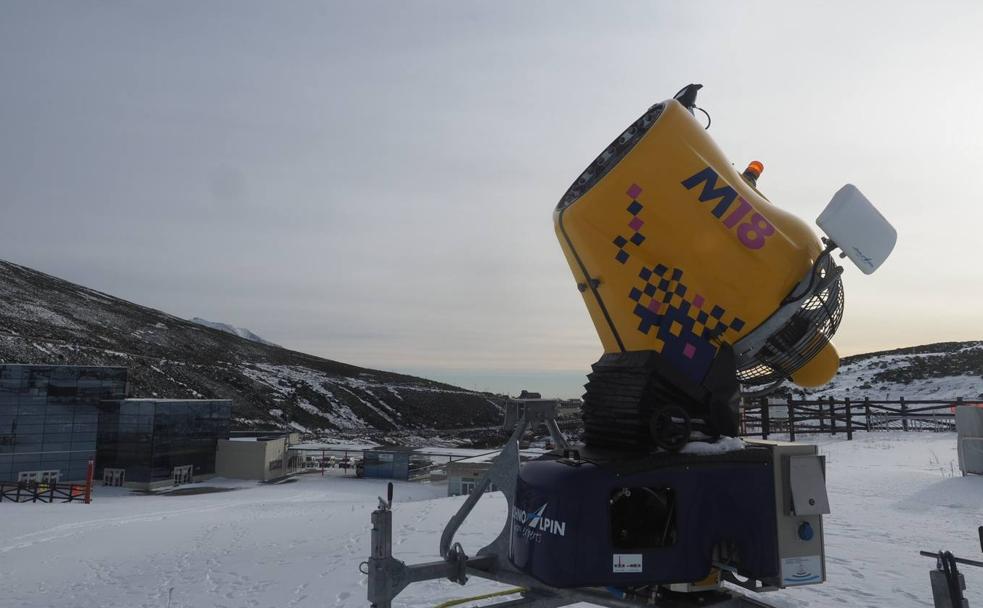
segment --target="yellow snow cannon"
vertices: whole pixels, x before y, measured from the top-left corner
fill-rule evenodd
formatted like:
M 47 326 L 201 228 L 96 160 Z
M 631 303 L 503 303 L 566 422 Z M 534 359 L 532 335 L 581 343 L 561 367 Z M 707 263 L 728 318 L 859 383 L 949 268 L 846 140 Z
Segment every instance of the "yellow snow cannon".
M 755 160 L 742 172 L 737 171 L 693 114 L 699 85 L 688 85 L 672 99 L 652 106 L 608 147 L 567 191 L 553 213 L 556 232 L 606 354 L 594 365 L 583 404 L 587 445 L 618 447 L 657 445 L 678 449 L 685 442 L 694 420 L 711 435 L 736 433 L 736 399 L 740 384 L 750 387 L 774 386 L 786 380 L 808 387 L 824 385 L 835 375 L 840 360 L 830 340 L 843 316 L 844 300 L 840 269 L 830 255 L 837 246 L 866 273 L 873 272 L 892 251 L 897 233 L 853 185 L 843 187 L 817 221 L 829 238 L 819 238 L 805 222 L 770 202 L 756 187 L 764 166 Z
M 843 186 L 817 220 L 827 238 L 820 239 L 807 224 L 770 203 L 756 188 L 764 166 L 754 161 L 741 174 L 734 170 L 694 116 L 698 85 L 688 85 L 673 98 L 651 107 L 594 161 L 561 200 L 554 214 L 557 234 L 605 350 L 592 369 L 584 398 L 584 446 L 570 444 L 556 423 L 557 403 L 541 399 L 510 402 L 504 428 L 512 433 L 499 454 L 445 526 L 438 545 L 442 561 L 408 565 L 392 556 L 393 485 L 372 515 L 371 557 L 360 565 L 372 608 L 391 608 L 393 600 L 409 583 L 444 578 L 463 584 L 473 575 L 518 587 L 520 597 L 495 602 L 495 608 L 557 606 L 581 601 L 612 608 L 766 606 L 749 593 L 824 583 L 826 579 L 823 516 L 830 513 L 822 456 L 814 445 L 769 441 L 723 441 L 674 454 L 691 438 L 737 433 L 735 404 L 742 387 L 768 387 L 788 379 L 803 385 L 824 382 L 836 370 L 838 357 L 829 342 L 843 314 L 841 271 L 831 257 L 837 247 L 868 275 L 882 264 L 893 248 L 897 234 L 854 186 Z M 470 556 L 454 538 L 485 492 L 500 489 L 508 517 L 493 541 Z M 535 458 L 521 460 L 519 446 L 528 429 L 544 424 L 557 448 Z

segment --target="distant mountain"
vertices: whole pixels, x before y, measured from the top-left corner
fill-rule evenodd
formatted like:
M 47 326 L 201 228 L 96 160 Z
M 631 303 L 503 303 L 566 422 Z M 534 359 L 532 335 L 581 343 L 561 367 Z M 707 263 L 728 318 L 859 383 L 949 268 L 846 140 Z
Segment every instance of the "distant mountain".
M 501 424 L 502 408 L 491 396 L 420 378 L 358 367 L 257 342 L 117 298 L 16 264 L 0 261 L 0 362 L 127 366 L 130 370 L 130 394 L 137 396 L 168 398 L 232 398 L 234 425 L 239 428 L 261 425 L 315 431 L 344 431 L 351 432 L 484 427 Z
M 823 388 L 803 391 L 795 387 L 786 388 L 796 394 L 856 399 L 865 397 L 895 400 L 904 395 L 905 399 L 946 400 L 960 397 L 983 400 L 983 341 L 939 343 L 845 357 L 835 378 Z
M 279 347 L 279 345 L 264 339 L 248 329 L 236 327 L 225 323 L 209 321 L 199 317 L 195 317 L 190 320 L 195 323 L 241 337 L 251 341 L 272 346 Z

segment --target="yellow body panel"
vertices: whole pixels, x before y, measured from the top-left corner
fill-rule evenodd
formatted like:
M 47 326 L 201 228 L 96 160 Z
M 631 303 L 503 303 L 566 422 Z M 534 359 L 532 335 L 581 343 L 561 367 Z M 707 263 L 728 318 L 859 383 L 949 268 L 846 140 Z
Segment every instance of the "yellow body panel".
M 819 353 L 802 367 L 795 371 L 792 375 L 792 381 L 797 385 L 809 388 L 822 386 L 829 382 L 835 375 L 838 369 L 840 360 L 837 352 L 831 343 L 827 343 Z
M 670 99 L 654 124 L 611 170 L 573 202 L 558 207 L 553 217 L 561 246 L 575 276 L 605 352 L 656 350 L 699 381 L 722 341 L 732 344 L 770 316 L 811 267 L 822 248 L 819 240 L 805 222 L 771 204 L 741 177 L 696 119 L 678 102 Z

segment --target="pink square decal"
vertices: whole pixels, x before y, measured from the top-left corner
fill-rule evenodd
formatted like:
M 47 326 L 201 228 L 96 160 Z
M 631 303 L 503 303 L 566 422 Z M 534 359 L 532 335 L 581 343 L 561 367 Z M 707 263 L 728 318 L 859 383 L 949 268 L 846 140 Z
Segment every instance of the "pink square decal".
M 662 307 L 662 303 L 652 299 L 648 305 L 647 308 L 651 311 L 658 314 Z
M 636 184 L 633 183 L 626 192 L 627 195 L 633 199 L 637 198 L 638 195 L 642 192 L 642 188 Z
M 704 303 L 704 299 L 702 295 L 696 295 L 693 301 L 693 305 L 697 308 L 701 308 L 703 303 Z
M 639 217 L 635 216 L 631 222 L 627 225 L 634 230 L 637 231 L 645 224 Z
M 683 350 L 683 355 L 688 358 L 692 359 L 695 354 L 696 349 L 691 343 L 687 343 Z

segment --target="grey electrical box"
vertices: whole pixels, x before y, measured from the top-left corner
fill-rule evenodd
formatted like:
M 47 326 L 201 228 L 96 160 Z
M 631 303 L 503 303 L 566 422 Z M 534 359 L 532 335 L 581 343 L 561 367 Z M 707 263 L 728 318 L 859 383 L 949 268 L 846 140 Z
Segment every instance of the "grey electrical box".
M 971 406 L 956 407 L 957 448 L 960 471 L 964 474 L 983 474 L 983 407 L 975 405 Z
M 826 492 L 824 462 L 815 445 L 773 441 L 747 440 L 749 444 L 766 446 L 771 450 L 775 484 L 775 510 L 778 547 L 778 576 L 773 580 L 764 582 L 774 588 L 822 583 L 826 580 L 823 524 L 822 515 L 830 512 L 828 496 Z

